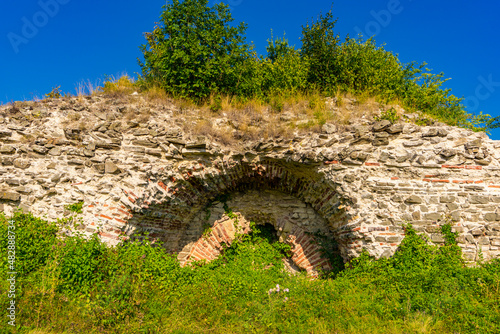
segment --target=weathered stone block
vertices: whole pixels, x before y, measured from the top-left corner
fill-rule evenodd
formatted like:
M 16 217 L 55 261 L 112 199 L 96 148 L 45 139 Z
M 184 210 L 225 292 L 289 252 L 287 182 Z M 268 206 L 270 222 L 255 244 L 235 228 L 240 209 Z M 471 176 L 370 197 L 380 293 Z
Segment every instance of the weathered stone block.
M 456 201 L 456 197 L 452 196 L 441 196 L 440 199 L 440 203 L 451 203 Z
M 372 128 L 373 131 L 376 132 L 382 131 L 390 127 L 391 126 L 391 122 L 387 120 L 382 120 L 375 123 Z
M 59 147 L 55 147 L 51 149 L 48 152 L 49 155 L 54 156 L 60 156 L 62 153 L 62 149 Z
M 425 219 L 429 220 L 436 221 L 442 218 L 442 214 L 441 213 L 433 212 L 434 213 L 429 213 L 425 214 Z
M 21 196 L 20 195 L 19 193 L 10 191 L 0 191 L 0 199 L 4 200 L 13 201 L 19 201 Z
M 104 169 L 106 174 L 118 174 L 121 172 L 117 165 L 112 162 L 111 160 L 107 160 L 104 165 Z
M 396 123 L 398 124 L 393 124 L 385 130 L 389 133 L 392 134 L 400 133 L 403 132 L 404 126 L 402 123 Z
M 500 220 L 500 215 L 494 212 L 489 212 L 491 213 L 487 213 L 484 215 L 484 219 L 487 221 L 496 221 Z
M 3 154 L 12 154 L 16 152 L 16 150 L 13 146 L 7 145 L 2 145 L 4 146 L 0 147 L 0 153 Z
M 487 204 L 490 202 L 489 197 L 485 196 L 477 195 L 471 195 L 469 198 L 469 202 L 472 204 Z
M 29 168 L 31 165 L 30 161 L 29 160 L 19 159 L 15 159 L 13 162 L 13 164 L 16 168 L 25 169 Z
M 418 204 L 422 203 L 422 201 L 421 197 L 414 195 L 412 195 L 406 199 L 405 202 L 409 204 Z
M 435 243 L 443 243 L 445 241 L 442 235 L 437 233 L 433 234 L 431 234 L 431 241 Z

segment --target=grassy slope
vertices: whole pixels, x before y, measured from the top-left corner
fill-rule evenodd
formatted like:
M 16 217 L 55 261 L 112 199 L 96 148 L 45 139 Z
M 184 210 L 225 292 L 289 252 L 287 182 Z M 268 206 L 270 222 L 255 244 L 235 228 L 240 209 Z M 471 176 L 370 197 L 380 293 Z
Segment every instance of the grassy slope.
M 233 333 L 498 333 L 500 329 L 500 260 L 472 268 L 465 267 L 460 259 L 460 253 L 450 233 L 445 231 L 450 241 L 443 247 L 430 246 L 409 227 L 399 252 L 391 259 L 376 261 L 363 257 L 353 263 L 351 269 L 313 281 L 303 275 L 291 276 L 283 270 L 283 247 L 260 232 L 246 237 L 226 251 L 223 257 L 209 264 L 180 269 L 176 260 L 159 248 L 137 243 L 109 249 L 102 246 L 97 239 L 85 240 L 77 237 L 61 240 L 55 238 L 54 230 L 41 220 L 28 215 L 17 214 L 15 218 L 17 228 L 18 304 L 17 323 L 21 333 Z M 9 327 L 4 320 L 0 325 L 0 332 L 8 331 Z M 6 293 L 1 294 L 2 305 L 7 306 Z M 5 234 L 6 220 L 2 219 L 0 226 Z M 7 287 L 3 278 L 0 283 L 3 292 Z M 5 237 L 0 241 L 4 250 L 7 242 Z M 278 283 L 281 291 L 275 291 Z

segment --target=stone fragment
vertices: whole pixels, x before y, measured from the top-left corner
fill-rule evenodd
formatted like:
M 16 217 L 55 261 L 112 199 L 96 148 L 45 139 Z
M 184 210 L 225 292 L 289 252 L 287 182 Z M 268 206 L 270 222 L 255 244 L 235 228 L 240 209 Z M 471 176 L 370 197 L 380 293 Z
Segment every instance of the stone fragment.
M 373 146 L 381 146 L 388 145 L 389 143 L 389 139 L 387 138 L 381 137 L 383 138 L 375 138 L 373 141 Z
M 147 148 L 145 152 L 147 154 L 159 157 L 161 157 L 162 150 L 160 149 L 153 149 Z
M 366 134 L 369 130 L 368 126 L 362 125 L 355 125 L 353 128 L 356 136 L 359 137 L 360 137 Z
M 185 148 L 188 149 L 206 149 L 207 147 L 204 136 L 203 138 L 198 138 L 195 142 L 186 144 Z
M 485 196 L 476 195 L 472 195 L 471 197 L 470 195 L 469 202 L 472 204 L 487 204 L 491 201 L 489 201 L 489 197 Z
M 55 147 L 51 149 L 48 152 L 49 155 L 56 156 L 60 156 L 62 152 L 62 149 L 59 147 Z
M 58 193 L 56 189 L 54 188 L 50 188 L 45 194 L 45 196 L 50 196 L 57 195 Z
M 135 136 L 141 136 L 148 135 L 149 133 L 149 129 L 145 128 L 139 128 L 137 129 L 133 132 L 134 137 Z
M 93 165 L 97 172 L 103 174 L 105 173 L 105 163 L 97 163 Z
M 435 243 L 443 243 L 445 241 L 442 235 L 437 233 L 435 234 L 431 234 L 431 241 Z
M 48 149 L 46 147 L 37 145 L 33 145 L 32 148 L 34 152 L 44 155 L 48 152 Z
M 484 216 L 484 219 L 487 221 L 496 221 L 500 220 L 500 215 L 496 213 L 492 212 L 488 213 L 487 212 Z
M 434 137 L 439 135 L 439 132 L 437 128 L 431 128 L 426 131 L 427 132 L 422 133 L 422 137 Z
M 488 237 L 480 237 L 478 240 L 478 244 L 483 245 L 489 245 L 490 243 L 490 241 Z
M 145 147 L 137 146 L 125 146 L 124 145 L 123 150 L 138 153 L 144 153 L 146 152 L 146 148 Z
M 16 150 L 13 146 L 7 145 L 2 145 L 4 146 L 0 147 L 0 153 L 3 154 L 12 154 L 16 152 Z
M 385 130 L 387 132 L 391 134 L 395 134 L 403 132 L 404 126 L 403 124 L 399 123 L 395 124 L 393 124 Z
M 418 196 L 414 195 L 412 195 L 406 199 L 405 202 L 409 204 L 418 204 L 422 203 L 422 199 Z
M 343 180 L 346 182 L 351 183 L 355 181 L 355 176 L 351 174 L 348 174 L 344 176 Z
M 61 178 L 62 174 L 61 173 L 57 173 L 55 174 L 51 177 L 51 181 L 55 183 L 59 182 Z
M 85 148 L 84 150 L 83 148 L 83 152 L 84 156 L 89 157 L 93 157 L 95 156 L 95 152 L 91 150 L 89 150 Z
M 6 183 L 11 186 L 16 186 L 20 185 L 19 179 L 18 179 L 9 178 L 5 180 Z
M 1 163 L 4 166 L 9 166 L 13 165 L 13 158 L 11 157 L 0 157 Z
M 0 199 L 4 200 L 13 201 L 19 201 L 20 199 L 20 194 L 16 192 L 6 191 L 0 191 Z
M 104 165 L 105 173 L 108 174 L 118 174 L 121 172 L 117 165 L 112 162 L 111 160 L 107 160 Z
M 449 134 L 448 131 L 442 128 L 438 128 L 438 136 L 443 137 L 449 136 L 447 135 Z
M 477 139 L 466 143 L 465 145 L 465 149 L 468 150 L 476 149 L 480 147 L 481 147 L 482 143 L 481 139 Z
M 132 143 L 134 145 L 144 146 L 147 147 L 154 148 L 158 147 L 158 143 L 155 143 L 145 139 L 136 139 L 138 140 L 133 140 Z
M 16 168 L 25 169 L 29 168 L 31 165 L 30 161 L 29 160 L 21 159 L 15 159 L 13 162 L 13 164 Z
M 166 140 L 170 143 L 180 145 L 186 145 L 186 142 L 180 138 L 174 137 L 167 137 Z
M 98 141 L 95 143 L 96 147 L 96 148 L 109 149 L 116 149 L 120 148 L 121 144 L 121 141 L 119 140 L 112 140 L 110 141 Z
M 456 197 L 452 196 L 441 196 L 440 199 L 440 203 L 453 203 L 456 199 Z
M 434 213 L 429 213 L 425 214 L 425 219 L 435 221 L 439 220 L 442 216 L 442 214 L 441 213 L 433 212 Z
M 84 165 L 84 161 L 79 159 L 72 159 L 67 161 L 68 165 L 74 165 L 79 166 Z
M 403 142 L 403 146 L 408 147 L 415 147 L 423 145 L 425 143 L 421 140 L 418 140 L 416 139 L 414 140 Z
M 80 141 L 82 138 L 80 129 L 72 128 L 74 129 L 68 128 L 63 130 L 66 138 L 71 140 L 75 140 Z
M 475 160 L 475 162 L 479 165 L 488 165 L 492 162 L 488 159 L 478 159 L 480 160 Z
M 454 156 L 458 153 L 455 150 L 451 149 L 444 149 L 440 151 L 439 154 L 440 155 L 446 158 L 449 158 Z
M 372 128 L 373 131 L 376 132 L 382 131 L 390 127 L 391 126 L 391 122 L 387 120 L 382 120 L 375 123 Z
M 337 132 L 337 129 L 335 125 L 330 123 L 325 123 L 322 127 L 322 131 L 325 133 L 329 134 L 333 134 L 333 133 Z

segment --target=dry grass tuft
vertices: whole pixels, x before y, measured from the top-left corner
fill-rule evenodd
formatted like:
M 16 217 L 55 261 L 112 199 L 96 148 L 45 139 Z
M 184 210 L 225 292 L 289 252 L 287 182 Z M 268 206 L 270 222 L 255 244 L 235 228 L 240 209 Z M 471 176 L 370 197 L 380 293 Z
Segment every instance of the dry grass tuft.
M 99 87 L 98 91 L 102 92 L 105 96 L 115 98 L 119 97 L 123 97 L 131 94 L 137 90 L 134 79 L 125 74 L 118 79 L 115 79 L 112 75 L 108 81 L 104 82 L 103 86 Z

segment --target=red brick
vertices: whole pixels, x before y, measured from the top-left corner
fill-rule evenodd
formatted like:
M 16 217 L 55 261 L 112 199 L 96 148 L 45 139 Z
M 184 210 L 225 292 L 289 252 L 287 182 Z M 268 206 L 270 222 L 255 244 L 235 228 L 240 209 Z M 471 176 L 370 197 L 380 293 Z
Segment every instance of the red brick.
M 117 237 L 109 233 L 104 232 L 100 231 L 102 232 L 99 232 L 99 235 L 105 237 L 111 238 L 115 238 Z
M 452 165 L 442 165 L 442 168 L 457 169 L 464 169 L 464 166 Z
M 391 177 L 391 180 L 399 180 L 399 177 Z
M 491 188 L 499 188 L 500 190 L 500 185 L 491 185 L 487 187 Z
M 109 219 L 107 220 L 111 220 L 114 219 L 110 217 L 102 214 L 98 215 L 102 218 Z
M 434 179 L 430 182 L 443 183 L 449 183 L 450 181 L 450 180 Z
M 369 162 L 365 162 L 365 165 L 368 166 L 380 166 L 380 163 L 377 162 L 373 163 Z
M 323 163 L 328 164 L 339 164 L 339 161 L 333 160 L 331 161 L 326 161 Z
M 478 170 L 482 170 L 482 166 L 465 166 L 465 169 Z

